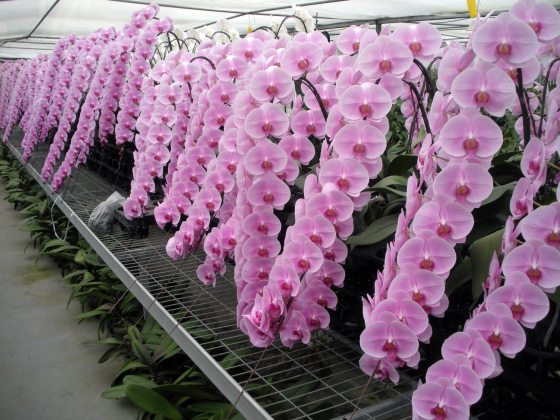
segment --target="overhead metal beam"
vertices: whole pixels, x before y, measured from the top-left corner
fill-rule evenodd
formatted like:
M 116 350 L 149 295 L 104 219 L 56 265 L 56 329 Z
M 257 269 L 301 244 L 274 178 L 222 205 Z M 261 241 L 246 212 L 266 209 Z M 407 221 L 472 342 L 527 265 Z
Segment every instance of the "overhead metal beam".
M 293 6 L 300 7 L 333 3 L 345 2 L 350 0 L 320 0 L 316 1 L 285 6 L 280 6 L 268 8 L 254 10 L 237 14 L 228 18 L 229 19 L 233 19 L 241 17 L 248 15 L 253 15 L 273 11 L 289 9 Z M 197 26 L 191 29 L 197 29 L 201 28 L 205 26 L 212 25 L 217 23 L 217 21 L 213 21 L 202 25 Z
M 243 14 L 248 12 L 239 10 L 224 9 L 216 8 L 207 8 L 191 6 L 187 5 L 171 4 L 166 3 L 158 2 L 158 6 L 166 8 L 171 8 L 183 10 L 188 10 L 208 12 L 235 14 Z M 152 2 L 141 0 L 110 0 L 110 1 L 122 3 L 142 5 L 148 5 Z M 271 16 L 285 17 L 290 15 L 279 13 L 250 12 L 252 13 L 250 14 Z M 228 16 L 227 18 L 232 18 Z M 285 8 L 292 7 L 290 6 Z
M 54 0 L 53 4 L 49 7 L 49 9 L 45 12 L 41 18 L 28 34 L 25 36 L 13 39 L 7 41 L 3 41 L 0 45 L 1 46 L 2 46 L 7 42 L 21 40 L 26 39 L 32 36 L 33 34 L 39 27 L 51 12 L 54 8 L 60 1 L 61 0 Z

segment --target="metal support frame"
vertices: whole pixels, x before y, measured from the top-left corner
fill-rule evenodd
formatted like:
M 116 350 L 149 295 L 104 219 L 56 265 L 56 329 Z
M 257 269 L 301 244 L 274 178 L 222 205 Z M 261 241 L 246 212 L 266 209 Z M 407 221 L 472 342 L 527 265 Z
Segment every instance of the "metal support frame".
M 9 142 L 7 145 L 13 154 L 29 173 L 43 189 L 50 199 L 54 201 L 58 207 L 99 256 L 113 271 L 128 289 L 144 307 L 148 312 L 171 337 L 230 402 L 237 402 L 236 407 L 239 412 L 249 419 L 273 419 L 247 392 L 242 393 L 242 387 L 202 347 L 163 307 L 113 254 L 109 250 L 58 194 L 46 183 L 42 180 L 37 170 L 23 160 L 21 153 Z

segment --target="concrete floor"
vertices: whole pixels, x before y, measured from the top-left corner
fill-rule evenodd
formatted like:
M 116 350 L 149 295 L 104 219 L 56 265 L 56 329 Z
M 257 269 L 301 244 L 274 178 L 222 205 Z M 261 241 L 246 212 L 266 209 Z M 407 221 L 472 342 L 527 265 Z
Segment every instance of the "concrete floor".
M 30 247 L 24 254 L 24 249 L 29 240 L 29 234 L 20 229 L 21 217 L 4 199 L 5 193 L 0 185 L 0 313 L 0 419 L 5 420 L 106 420 L 135 419 L 138 411 L 126 402 L 102 399 L 101 394 L 108 387 L 123 361 L 100 364 L 96 362 L 103 352 L 103 346 L 86 343 L 97 339 L 97 323 L 93 321 L 79 324 L 75 316 L 80 313 L 79 305 L 73 302 L 67 311 L 66 306 L 70 291 L 69 287 L 62 279 L 58 267 L 45 257 L 35 264 L 37 251 Z

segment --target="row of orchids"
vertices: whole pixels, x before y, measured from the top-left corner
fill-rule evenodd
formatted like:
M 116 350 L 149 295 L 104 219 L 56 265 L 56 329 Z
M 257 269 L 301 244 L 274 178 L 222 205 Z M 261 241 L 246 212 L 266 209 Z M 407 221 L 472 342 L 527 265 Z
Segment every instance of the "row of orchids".
M 398 367 L 418 367 L 420 342 L 428 342 L 432 334 L 429 316 L 443 317 L 449 304 L 444 285 L 459 256 L 455 245 L 464 243 L 475 223 L 473 212 L 493 193 L 492 159 L 503 151 L 503 128 L 498 122 L 505 113 L 518 116 L 516 150 L 523 154 L 518 163 L 524 176 L 515 184 L 501 249 L 491 261 L 482 301 L 462 330 L 447 338 L 442 348 L 443 359 L 428 369 L 426 380 L 413 394 L 414 415 L 423 419 L 468 419 L 470 406 L 481 398 L 484 381 L 501 373 L 500 356 L 513 357 L 525 347 L 525 328 L 532 328 L 549 313 L 549 294 L 560 284 L 560 205 L 555 197 L 541 193 L 557 182 L 556 164 L 560 127 L 560 90 L 548 86 L 559 79 L 560 14 L 550 4 L 521 0 L 508 12 L 476 21 L 467 45 L 453 43 L 443 47 L 439 30 L 427 23 L 384 28 L 379 34 L 365 26 L 347 28 L 333 41 L 314 29 L 314 19 L 300 8 L 294 14 L 297 32 L 292 38 L 279 24 L 250 32 L 244 38 L 224 36 L 214 39 L 195 33 L 182 40 L 169 18 L 157 19 L 158 7 L 152 4 L 134 14 L 123 30 L 102 29 L 86 37 L 67 36 L 59 40 L 51 54 L 0 65 L 0 127 L 6 142 L 17 123 L 23 128 L 23 157 L 28 160 L 38 144 L 55 133 L 40 176 L 58 191 L 76 166 L 85 162 L 93 142 L 135 143 L 134 166 L 130 194 L 123 207 L 128 218 L 142 217 L 159 185 L 163 185 L 163 198 L 153 213 L 160 228 L 175 227 L 166 247 L 169 257 L 179 260 L 202 248 L 207 257 L 196 273 L 204 284 L 213 285 L 232 261 L 237 292 L 237 324 L 255 346 L 265 348 L 279 337 L 283 345 L 308 344 L 315 330 L 327 329 L 338 298 L 332 287 L 343 288 L 349 237 L 356 233 L 355 215 L 371 206 L 375 181 L 384 176 L 391 111 L 403 114 L 408 135 L 401 143 L 418 158 L 408 180 L 394 239 L 387 246 L 383 270 L 377 274 L 372 294 L 363 300 L 364 330 L 360 338 L 362 371 L 378 379 L 398 382 Z M 171 34 L 180 48 L 162 55 L 157 41 Z M 222 21 L 220 35 L 236 32 Z

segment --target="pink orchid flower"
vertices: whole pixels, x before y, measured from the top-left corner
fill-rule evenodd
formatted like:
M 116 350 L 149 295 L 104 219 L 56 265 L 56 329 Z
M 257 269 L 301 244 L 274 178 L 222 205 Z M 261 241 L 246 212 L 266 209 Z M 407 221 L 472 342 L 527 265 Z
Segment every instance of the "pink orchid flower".
M 528 213 L 533 212 L 533 189 L 531 183 L 531 181 L 527 178 L 524 177 L 519 179 L 514 189 L 510 203 L 510 211 L 513 217 L 517 219 L 524 217 Z
M 439 138 L 442 149 L 450 156 L 454 158 L 463 158 L 467 160 L 473 156 L 485 159 L 490 158 L 499 151 L 503 141 L 502 133 L 500 127 L 490 118 L 481 114 L 475 109 L 465 109 L 458 115 L 453 117 L 447 121 L 441 130 Z
M 430 61 L 438 51 L 441 45 L 441 35 L 437 28 L 427 22 L 422 22 L 417 25 L 405 24 L 398 26 L 394 33 L 394 38 L 401 41 L 403 44 L 407 45 L 415 58 L 425 62 Z
M 430 383 L 437 382 L 438 379 L 443 378 L 449 379 L 457 390 L 461 393 L 469 405 L 476 403 L 482 395 L 483 386 L 481 380 L 475 371 L 472 369 L 471 362 L 466 356 L 458 354 L 449 359 L 442 359 L 432 365 L 428 370 L 426 374 L 426 381 Z
M 538 46 L 536 34 L 528 24 L 518 19 L 511 13 L 500 13 L 495 19 L 488 20 L 479 26 L 474 32 L 472 38 L 472 45 L 474 50 L 478 57 L 488 62 L 495 62 L 501 59 L 513 64 L 520 64 L 525 62 L 536 54 Z
M 270 272 L 269 278 L 269 282 L 276 285 L 284 298 L 294 297 L 298 295 L 300 288 L 300 280 L 298 275 L 293 266 L 286 264 L 280 264 L 276 263 Z
M 495 371 L 496 365 L 496 358 L 492 349 L 482 335 L 477 330 L 467 330 L 463 332 L 457 332 L 453 334 L 445 340 L 442 346 L 442 355 L 445 360 L 452 360 L 457 355 L 464 355 L 470 360 L 471 366 L 480 379 L 484 379 L 490 376 Z
M 252 206 L 262 205 L 271 206 L 278 209 L 282 209 L 288 201 L 291 195 L 289 188 L 284 182 L 279 179 L 274 174 L 270 173 L 265 175 L 257 180 L 249 189 L 247 192 L 247 198 Z
M 247 152 L 244 159 L 244 162 L 247 172 L 254 176 L 260 176 L 267 172 L 280 173 L 286 168 L 287 162 L 286 154 L 282 148 L 275 144 L 267 140 L 263 140 L 258 144 Z
M 376 306 L 371 314 L 371 319 L 373 320 L 378 318 L 380 313 L 387 312 L 397 317 L 397 319 L 405 324 L 417 336 L 424 332 L 428 327 L 428 317 L 426 313 L 419 304 L 412 299 L 404 292 L 393 292 L 394 298 L 389 297 L 381 302 Z
M 453 246 L 433 232 L 428 230 L 424 230 L 417 233 L 417 236 L 405 242 L 397 255 L 397 264 L 401 267 L 406 264 L 413 264 L 418 269 L 427 270 L 439 275 L 445 276 L 455 264 L 456 256 Z
M 459 162 L 454 161 L 449 163 L 439 175 L 435 179 L 433 185 L 433 194 L 446 196 L 453 200 L 458 202 L 467 207 L 472 208 L 476 208 L 491 194 L 493 186 L 493 181 L 492 177 L 484 167 L 476 163 Z
M 331 183 L 339 190 L 351 196 L 357 197 L 366 187 L 369 181 L 369 175 L 367 170 L 357 161 L 349 159 L 335 158 L 328 161 L 322 164 L 319 174 L 319 182 L 323 185 Z
M 510 77 L 502 70 L 489 64 L 480 62 L 475 66 L 461 72 L 453 81 L 451 88 L 451 92 L 456 103 L 462 107 L 480 107 L 485 109 L 489 113 L 494 116 L 503 116 L 506 109 L 510 108 L 516 99 L 515 86 Z
M 312 273 L 318 271 L 320 268 L 324 258 L 320 248 L 310 240 L 305 238 L 300 237 L 297 241 L 293 241 L 286 244 L 282 255 L 282 259 L 293 266 L 298 274 L 302 274 L 308 272 Z
M 506 277 L 505 285 L 498 288 L 488 295 L 486 302 L 486 307 L 491 310 L 496 305 L 501 303 L 506 305 L 510 308 L 513 318 L 528 328 L 532 328 L 548 314 L 549 308 L 549 300 L 545 293 L 536 285 L 531 283 L 528 277 L 521 272 L 514 272 Z
M 292 43 L 291 46 L 285 49 L 282 55 L 281 62 L 281 67 L 292 77 L 297 78 L 318 68 L 323 58 L 323 51 L 313 42 L 306 41 L 300 43 L 296 42 Z
M 325 120 L 320 110 L 310 110 L 308 111 L 300 111 L 294 114 L 292 114 L 291 127 L 295 135 L 306 136 L 314 136 L 321 139 L 325 134 L 326 127 Z
M 386 147 L 386 142 L 385 137 L 382 132 L 375 127 L 365 122 L 360 121 L 355 123 L 349 124 L 340 129 L 336 134 L 333 140 L 333 147 L 335 152 L 340 156 L 347 159 L 355 159 L 359 161 L 368 160 L 370 161 L 380 156 L 384 151 Z
M 364 83 L 359 85 L 353 85 L 347 88 L 342 94 L 339 99 L 339 110 L 344 117 L 350 120 L 372 119 L 377 120 L 387 115 L 392 105 L 391 95 L 381 86 L 371 83 Z
M 502 303 L 498 303 L 486 312 L 480 312 L 473 317 L 466 325 L 466 329 L 478 331 L 482 336 L 486 340 L 493 350 L 498 350 L 507 357 L 512 358 L 524 348 L 526 343 L 526 339 L 524 330 L 512 316 L 512 312 L 509 307 Z
M 308 165 L 315 155 L 315 148 L 306 135 L 288 135 L 287 136 L 283 136 L 278 144 L 285 152 L 288 156 L 295 160 L 300 161 L 303 165 Z
M 372 79 L 378 79 L 386 73 L 390 73 L 400 78 L 409 68 L 412 65 L 413 57 L 411 50 L 404 43 L 393 37 L 381 35 L 374 42 L 363 48 L 358 57 L 357 64 L 358 68 L 363 74 Z
M 413 231 L 418 232 L 426 229 L 436 233 L 441 238 L 458 243 L 463 242 L 474 226 L 474 219 L 471 212 L 459 203 L 453 201 L 449 201 L 449 197 L 443 196 L 435 196 L 432 201 L 428 202 L 421 206 L 413 220 L 412 225 Z
M 352 25 L 341 32 L 335 40 L 337 48 L 342 54 L 351 55 L 360 51 L 360 49 L 373 42 L 377 39 L 377 33 L 374 31 L 366 27 Z
M 539 41 L 544 42 L 550 41 L 559 36 L 560 34 L 560 16 L 556 9 L 551 4 L 544 2 L 538 2 L 535 0 L 517 1 L 511 8 L 511 13 L 519 19 L 527 23 L 534 31 Z
M 299 310 L 291 310 L 287 318 L 282 324 L 280 328 L 280 337 L 282 344 L 289 348 L 292 348 L 294 344 L 300 341 L 305 344 L 309 343 L 310 339 L 310 333 L 305 316 Z
M 550 205 L 539 207 L 524 218 L 521 222 L 520 227 L 522 235 L 526 240 L 539 239 L 544 241 L 557 249 L 560 249 L 560 203 L 555 203 Z
M 384 359 L 377 359 L 367 355 L 368 354 L 363 354 L 359 361 L 360 368 L 366 375 L 370 376 L 374 373 L 374 379 L 382 381 L 389 379 L 392 383 L 397 384 L 399 380 L 399 375 L 395 367 L 391 363 Z
M 443 420 L 447 419 L 460 420 L 468 420 L 469 416 L 469 406 L 463 395 L 459 392 L 450 380 L 446 378 L 439 378 L 434 382 L 428 382 L 419 386 L 417 390 L 413 393 L 412 400 L 413 412 L 418 418 L 425 419 Z
M 413 357 L 418 350 L 418 339 L 408 326 L 398 320 L 395 316 L 388 313 L 383 313 L 380 320 L 370 321 L 360 336 L 360 346 L 368 356 L 379 359 L 387 358 L 390 361 L 402 360 L 405 361 Z
M 527 276 L 531 283 L 537 285 L 547 292 L 553 292 L 560 284 L 560 252 L 552 246 L 548 245 L 541 239 L 528 239 L 524 244 L 515 248 L 507 254 L 503 261 L 502 268 L 506 278 L 513 275 L 518 272 Z M 551 221 L 547 221 L 549 225 Z
M 269 102 L 275 100 L 285 104 L 289 103 L 294 99 L 295 93 L 294 84 L 291 75 L 287 73 L 284 69 L 274 66 L 258 71 L 252 76 L 248 86 L 248 90 L 252 97 L 261 102 Z
M 279 137 L 283 135 L 288 131 L 289 125 L 289 120 L 287 114 L 276 104 L 266 103 L 261 107 L 250 111 L 245 121 L 244 126 L 245 131 L 252 137 L 256 139 L 260 139 L 270 136 Z
M 259 235 L 277 236 L 281 229 L 281 224 L 279 219 L 265 207 L 257 207 L 254 212 L 245 218 L 242 223 L 242 228 L 245 233 L 250 236 Z

